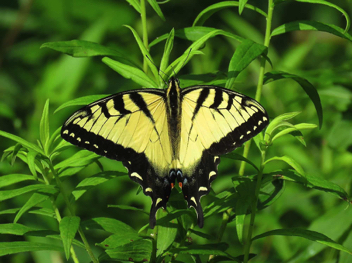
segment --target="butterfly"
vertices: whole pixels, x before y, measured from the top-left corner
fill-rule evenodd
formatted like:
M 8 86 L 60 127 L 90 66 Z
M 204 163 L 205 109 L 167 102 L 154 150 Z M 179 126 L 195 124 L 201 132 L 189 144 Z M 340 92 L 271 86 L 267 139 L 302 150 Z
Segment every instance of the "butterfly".
M 81 108 L 65 121 L 61 130 L 61 137 L 70 143 L 115 160 L 121 161 L 128 171 L 129 177 L 134 181 L 140 184 L 145 195 L 150 196 L 152 200 L 149 223 L 152 229 L 156 224 L 156 213 L 158 209 L 165 208 L 176 181 L 181 189 L 189 207 L 193 207 L 197 214 L 197 222 L 199 227 L 203 227 L 204 217 L 200 201 L 201 197 L 209 193 L 211 183 L 217 176 L 217 172 L 220 161 L 220 156 L 232 151 L 263 130 L 269 124 L 269 118 L 265 109 L 255 100 L 239 93 L 218 86 L 194 86 L 181 89 L 179 80 L 173 77 L 169 80 L 167 89 L 144 89 L 121 92 L 99 100 Z

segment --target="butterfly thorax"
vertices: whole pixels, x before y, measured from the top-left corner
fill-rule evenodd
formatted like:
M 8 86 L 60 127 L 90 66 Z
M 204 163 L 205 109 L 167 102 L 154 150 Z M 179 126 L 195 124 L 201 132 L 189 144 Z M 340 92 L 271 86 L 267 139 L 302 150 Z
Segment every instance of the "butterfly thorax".
M 178 80 L 172 77 L 169 82 L 168 90 L 167 88 L 166 92 L 166 96 L 167 104 L 166 102 L 167 112 L 167 116 L 169 125 L 168 130 L 169 128 L 170 142 L 173 146 L 172 150 L 173 154 L 173 161 L 172 168 L 177 168 L 175 163 L 179 156 L 180 135 L 181 125 L 181 91 Z

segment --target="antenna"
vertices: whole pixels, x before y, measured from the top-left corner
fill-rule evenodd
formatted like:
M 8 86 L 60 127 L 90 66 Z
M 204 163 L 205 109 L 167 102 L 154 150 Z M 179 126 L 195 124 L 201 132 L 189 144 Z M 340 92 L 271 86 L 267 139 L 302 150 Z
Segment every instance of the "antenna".
M 167 83 L 163 78 L 160 73 L 161 72 L 162 73 L 169 78 L 169 76 L 167 74 L 160 70 L 160 69 L 159 67 L 158 73 L 160 77 L 161 77 L 163 81 L 166 86 L 169 85 Z M 151 58 L 147 57 L 149 56 L 147 54 L 146 56 L 151 63 L 156 67 L 157 67 L 153 61 L 152 62 Z

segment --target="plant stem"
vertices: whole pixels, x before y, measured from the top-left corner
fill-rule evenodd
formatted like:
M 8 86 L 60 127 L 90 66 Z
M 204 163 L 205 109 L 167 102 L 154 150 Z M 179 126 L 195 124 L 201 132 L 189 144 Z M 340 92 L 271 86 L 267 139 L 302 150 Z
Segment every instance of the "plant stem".
M 142 27 L 142 31 L 143 37 L 142 35 L 144 45 L 147 50 L 149 50 L 148 43 L 148 39 L 147 24 L 146 13 L 146 9 L 145 0 L 141 0 L 140 2 L 141 10 L 141 17 Z M 143 60 L 143 69 L 146 74 L 148 70 L 148 67 L 146 57 L 144 57 Z
M 242 262 L 246 263 L 248 262 L 252 236 L 257 208 L 258 199 L 261 186 L 263 172 L 265 159 L 265 150 L 263 150 L 261 156 L 261 163 L 260 170 L 257 177 L 257 182 L 256 186 L 254 199 L 252 203 L 251 210 L 251 214 L 250 223 L 248 231 L 247 238 L 245 242 L 244 253 L 244 261 Z
M 57 207 L 55 203 L 54 197 L 51 196 L 50 198 L 54 212 L 55 212 L 56 218 L 58 222 L 59 223 L 60 223 L 62 218 L 58 208 Z M 70 248 L 70 250 L 71 256 L 74 262 L 75 263 L 79 263 L 79 261 L 76 254 L 74 249 L 72 245 Z M 49 180 L 47 178 L 47 174 L 46 176 L 45 171 L 42 172 L 44 173 L 42 173 L 45 184 L 48 185 L 50 184 Z
M 68 197 L 66 194 L 65 190 L 59 177 L 55 170 L 51 161 L 50 159 L 48 163 L 50 168 L 50 169 L 54 176 L 58 187 L 59 187 L 59 190 L 63 197 L 66 205 L 69 211 L 71 216 L 75 216 L 75 214 Z M 99 262 L 95 257 L 89 244 L 81 227 L 79 227 L 78 231 L 84 244 L 87 251 L 93 263 L 99 263 Z
M 266 152 L 266 149 L 261 150 L 261 161 L 260 170 L 257 177 L 257 181 L 254 198 L 251 209 L 251 214 L 250 223 L 244 249 L 244 263 L 248 262 L 252 236 L 257 208 L 258 199 L 261 186 L 263 172 Z M 271 25 L 274 7 L 273 0 L 268 0 L 268 13 L 266 27 L 264 43 L 265 47 L 269 47 L 271 36 Z M 266 59 L 262 56 L 261 63 L 260 71 L 259 73 L 257 89 L 255 98 L 259 103 L 261 96 L 264 76 L 265 70 Z M 246 146 L 244 150 L 244 157 L 247 159 L 250 146 L 250 141 Z M 243 161 L 241 165 L 242 170 L 239 171 L 244 173 L 245 165 Z

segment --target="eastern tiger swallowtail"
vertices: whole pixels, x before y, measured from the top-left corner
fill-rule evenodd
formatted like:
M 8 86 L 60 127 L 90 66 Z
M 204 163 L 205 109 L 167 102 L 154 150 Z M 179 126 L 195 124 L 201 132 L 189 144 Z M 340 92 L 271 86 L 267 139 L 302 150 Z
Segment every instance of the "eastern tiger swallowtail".
M 61 131 L 61 136 L 70 143 L 115 160 L 121 161 L 128 171 L 130 178 L 142 186 L 144 194 L 150 196 L 152 200 L 150 215 L 150 227 L 154 228 L 156 221 L 156 213 L 159 208 L 165 208 L 176 179 L 181 188 L 189 207 L 194 207 L 197 213 L 199 227 L 203 226 L 204 219 L 200 201 L 201 196 L 208 194 L 210 190 L 210 185 L 217 175 L 217 168 L 220 161 L 219 156 L 230 152 L 241 145 L 264 129 L 269 121 L 267 113 L 263 107 L 255 100 L 239 93 L 216 86 L 193 86 L 180 90 L 178 79 L 171 77 L 167 90 L 153 89 L 134 90 L 123 92 L 101 99 L 86 106 L 75 112 L 64 124 Z

